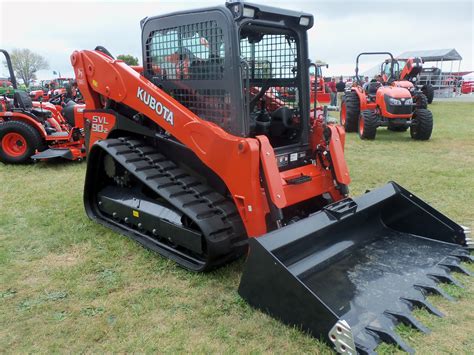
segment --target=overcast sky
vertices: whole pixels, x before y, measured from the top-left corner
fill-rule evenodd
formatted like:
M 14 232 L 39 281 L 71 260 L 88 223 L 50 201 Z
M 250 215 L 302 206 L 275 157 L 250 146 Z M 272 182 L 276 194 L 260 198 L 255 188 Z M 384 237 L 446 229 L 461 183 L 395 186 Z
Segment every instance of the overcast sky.
M 270 3 L 274 6 L 309 12 L 315 16 L 315 25 L 309 32 L 309 44 L 311 59 L 319 59 L 330 63 L 326 75 L 353 74 L 356 54 L 363 51 L 391 51 L 395 56 L 407 50 L 456 48 L 463 58 L 461 70 L 474 70 L 473 37 L 474 27 L 473 0 L 443 0 L 439 1 L 419 0 L 354 0 L 350 1 L 330 0 L 285 0 L 254 0 L 253 2 Z M 38 1 L 30 2 L 17 0 L 13 1 L 0 0 L 0 47 L 9 50 L 16 48 L 28 48 L 44 56 L 50 64 L 50 70 L 38 72 L 40 79 L 51 78 L 53 70 L 60 71 L 63 76 L 73 76 L 69 58 L 74 49 L 91 49 L 100 44 L 106 47 L 113 54 L 131 54 L 141 59 L 140 20 L 145 17 L 191 8 L 223 4 L 225 0 L 204 0 L 198 1 L 166 0 L 137 2 L 127 1 Z M 375 58 L 364 63 L 362 70 L 370 68 L 384 58 Z M 6 76 L 5 69 L 0 65 L 0 75 Z

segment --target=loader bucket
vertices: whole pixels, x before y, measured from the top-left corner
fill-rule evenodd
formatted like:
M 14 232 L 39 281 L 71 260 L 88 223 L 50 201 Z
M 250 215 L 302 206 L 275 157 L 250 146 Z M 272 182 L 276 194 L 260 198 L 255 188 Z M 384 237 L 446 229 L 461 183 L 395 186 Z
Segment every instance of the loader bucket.
M 262 237 L 250 239 L 250 249 L 239 288 L 239 294 L 253 306 L 262 310 L 288 324 L 296 326 L 316 337 L 332 343 L 338 352 L 347 354 L 372 353 L 380 342 L 394 343 L 407 352 L 414 352 L 394 331 L 394 327 L 401 322 L 424 332 L 429 331 L 411 315 L 412 308 L 421 307 L 437 315 L 443 315 L 424 298 L 429 292 L 449 297 L 438 287 L 437 282 L 459 283 L 450 275 L 450 271 L 469 272 L 461 266 L 461 261 L 473 261 L 467 248 L 466 230 L 392 181 L 384 186 L 354 199 L 346 199 L 333 204 L 303 220 L 274 231 Z

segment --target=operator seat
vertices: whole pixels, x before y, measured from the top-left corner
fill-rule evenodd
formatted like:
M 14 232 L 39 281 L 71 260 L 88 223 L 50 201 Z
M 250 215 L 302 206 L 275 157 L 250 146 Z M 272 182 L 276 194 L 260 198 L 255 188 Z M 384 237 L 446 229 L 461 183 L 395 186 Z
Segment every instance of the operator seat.
M 32 99 L 26 92 L 20 91 L 16 91 L 14 94 L 14 106 L 15 108 L 32 114 L 37 121 L 43 122 L 44 120 L 52 117 L 52 113 L 51 111 L 36 107 L 33 107 Z
M 25 110 L 31 110 L 33 106 L 31 97 L 25 92 L 21 91 L 15 91 L 14 96 L 14 107 L 17 108 Z
M 374 100 L 376 96 L 377 90 L 381 87 L 381 83 L 376 81 L 372 82 L 370 82 L 367 87 L 366 91 L 369 97 L 369 99 Z
M 76 126 L 75 121 L 74 108 L 76 105 L 77 104 L 73 101 L 71 100 L 69 101 L 68 101 L 61 111 L 61 113 L 68 123 L 73 127 L 75 127 Z

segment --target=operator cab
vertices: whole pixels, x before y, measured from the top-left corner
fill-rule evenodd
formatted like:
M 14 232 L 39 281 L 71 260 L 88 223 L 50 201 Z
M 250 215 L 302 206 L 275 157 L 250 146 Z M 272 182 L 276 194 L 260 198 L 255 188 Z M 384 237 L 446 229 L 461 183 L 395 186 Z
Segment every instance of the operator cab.
M 309 143 L 309 67 L 306 31 L 313 26 L 313 15 L 242 2 L 228 2 L 224 6 L 177 13 L 144 19 L 142 25 L 143 56 L 145 76 L 201 118 L 214 123 L 233 135 L 244 137 L 267 136 L 275 150 L 298 150 L 305 150 Z

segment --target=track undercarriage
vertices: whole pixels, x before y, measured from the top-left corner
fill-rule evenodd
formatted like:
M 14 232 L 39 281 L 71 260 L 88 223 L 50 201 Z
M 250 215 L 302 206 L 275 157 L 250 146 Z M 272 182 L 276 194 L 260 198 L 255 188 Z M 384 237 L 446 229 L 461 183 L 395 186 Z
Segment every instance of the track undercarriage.
M 227 198 L 215 191 L 191 173 L 167 158 L 154 147 L 146 144 L 143 140 L 121 138 L 101 141 L 91 155 L 89 166 L 96 166 L 94 170 L 88 171 L 86 181 L 86 208 L 89 216 L 110 227 L 133 238 L 145 246 L 175 261 L 186 268 L 195 271 L 205 271 L 241 256 L 246 251 L 246 237 L 245 230 L 234 204 Z

